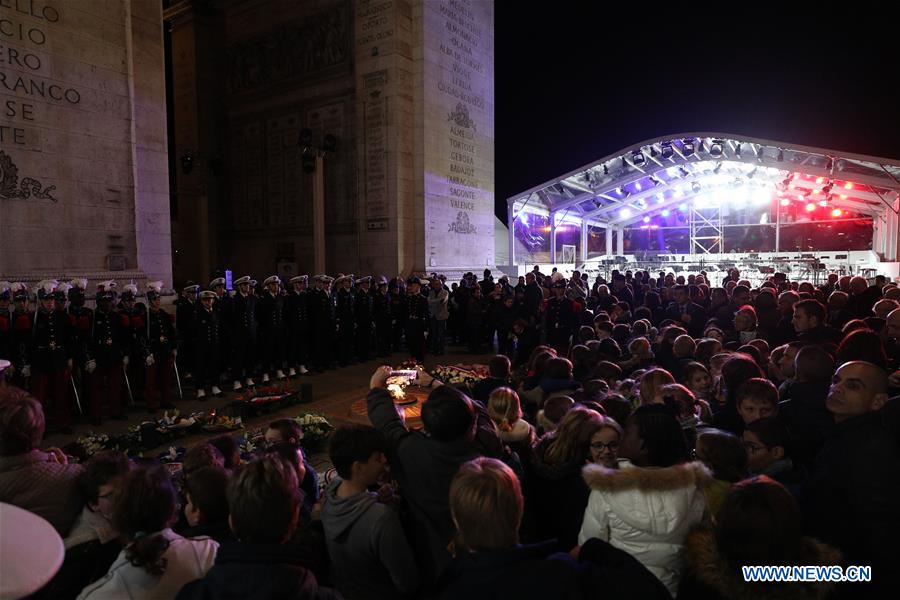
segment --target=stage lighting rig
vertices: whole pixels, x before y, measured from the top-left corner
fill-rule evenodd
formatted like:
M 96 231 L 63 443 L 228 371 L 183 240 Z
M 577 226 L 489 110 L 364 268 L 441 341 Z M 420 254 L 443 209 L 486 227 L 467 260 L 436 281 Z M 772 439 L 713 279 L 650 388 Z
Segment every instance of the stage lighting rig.
M 714 139 L 711 143 L 709 152 L 711 156 L 718 157 L 723 154 L 723 149 L 724 141 L 720 139 Z
M 671 159 L 674 154 L 674 151 L 671 142 L 664 142 L 661 146 L 661 157 L 664 159 Z
M 632 161 L 634 165 L 639 167 L 644 165 L 645 161 L 646 161 L 645 157 L 643 153 L 639 151 L 632 152 Z
M 695 144 L 695 140 L 691 139 L 684 139 L 682 142 L 683 146 L 682 147 L 684 156 L 689 156 L 693 154 L 696 148 Z

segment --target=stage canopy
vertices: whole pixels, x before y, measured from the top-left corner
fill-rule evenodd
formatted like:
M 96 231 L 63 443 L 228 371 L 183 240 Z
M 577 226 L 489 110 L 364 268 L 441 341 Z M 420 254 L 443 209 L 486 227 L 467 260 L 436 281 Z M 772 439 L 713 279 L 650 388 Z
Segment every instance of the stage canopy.
M 508 199 L 509 247 L 510 264 L 543 263 L 580 263 L 603 256 L 648 252 L 704 255 L 717 253 L 872 250 L 884 261 L 898 261 L 898 214 L 900 207 L 900 161 L 720 133 L 690 133 L 649 140 L 600 159 Z

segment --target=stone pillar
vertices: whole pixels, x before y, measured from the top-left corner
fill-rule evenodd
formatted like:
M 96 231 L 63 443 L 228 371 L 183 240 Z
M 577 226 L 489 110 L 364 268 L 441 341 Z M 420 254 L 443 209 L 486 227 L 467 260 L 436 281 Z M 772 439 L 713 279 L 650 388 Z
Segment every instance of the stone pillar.
M 222 175 L 222 152 L 218 149 L 221 130 L 220 102 L 221 80 L 214 58 L 222 49 L 220 17 L 209 2 L 202 0 L 182 0 L 167 8 L 164 15 L 171 37 L 172 75 L 172 110 L 174 119 L 175 191 L 178 209 L 172 220 L 173 245 L 175 250 L 175 277 L 181 282 L 190 279 L 204 286 L 210 279 L 212 270 L 217 266 L 218 222 L 223 215 L 210 210 L 210 204 L 221 207 L 218 178 Z
M 0 86 L 0 103 L 5 109 L 0 116 L 0 279 L 33 281 L 42 278 L 88 277 L 139 281 L 147 276 L 171 282 L 170 238 L 163 51 L 160 3 L 141 0 L 94 0 L 90 2 L 65 2 L 58 0 L 0 1 L 3 30 L 0 69 L 7 86 Z
M 412 271 L 480 270 L 494 262 L 494 208 L 493 1 L 468 0 L 361 0 L 355 4 L 358 139 L 360 184 L 361 266 L 363 271 L 407 274 Z

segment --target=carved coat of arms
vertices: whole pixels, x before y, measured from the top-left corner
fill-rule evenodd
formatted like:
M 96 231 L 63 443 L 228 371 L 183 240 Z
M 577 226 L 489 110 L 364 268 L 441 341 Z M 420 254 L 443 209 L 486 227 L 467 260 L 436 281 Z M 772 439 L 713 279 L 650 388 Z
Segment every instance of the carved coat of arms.
M 453 121 L 458 126 L 465 128 L 470 128 L 477 133 L 477 129 L 474 120 L 470 117 L 468 108 L 466 104 L 461 102 L 456 105 L 455 110 L 448 114 L 448 121 Z
M 26 176 L 19 183 L 18 176 L 18 169 L 9 156 L 4 151 L 0 149 L 0 199 L 30 199 L 33 195 L 36 199 L 57 201 L 57 198 L 53 197 L 51 193 L 56 186 L 50 186 L 44 189 L 42 184 L 37 180 Z
M 451 223 L 449 226 L 448 232 L 453 232 L 463 234 L 477 234 L 477 227 L 470 222 L 468 214 L 463 211 L 459 211 L 455 222 Z

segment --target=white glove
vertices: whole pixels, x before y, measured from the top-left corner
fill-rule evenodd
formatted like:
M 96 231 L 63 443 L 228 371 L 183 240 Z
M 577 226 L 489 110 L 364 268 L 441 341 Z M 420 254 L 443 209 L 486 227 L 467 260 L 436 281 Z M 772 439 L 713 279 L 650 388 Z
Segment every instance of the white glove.
M 86 361 L 84 368 L 85 371 L 89 374 L 93 373 L 95 371 L 97 364 L 95 360 L 93 359 L 89 359 L 91 360 Z
M 155 363 L 155 359 L 153 354 L 149 354 L 145 359 L 145 363 L 147 367 L 153 366 Z
M 29 378 L 31 375 L 31 369 L 30 365 L 24 365 L 22 369 L 22 377 L 25 378 Z
M 128 356 L 124 356 L 122 362 L 123 366 L 127 367 L 129 364 L 130 360 Z

